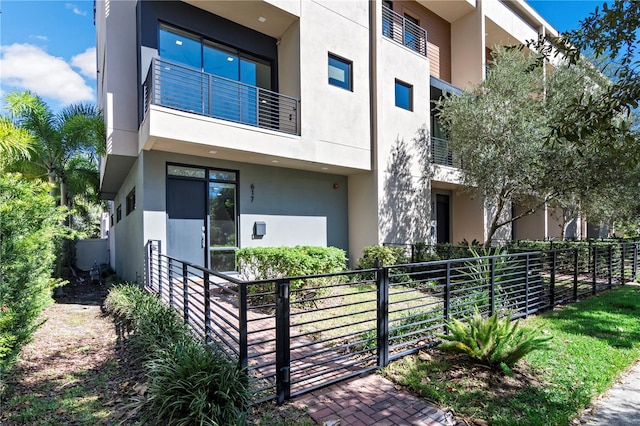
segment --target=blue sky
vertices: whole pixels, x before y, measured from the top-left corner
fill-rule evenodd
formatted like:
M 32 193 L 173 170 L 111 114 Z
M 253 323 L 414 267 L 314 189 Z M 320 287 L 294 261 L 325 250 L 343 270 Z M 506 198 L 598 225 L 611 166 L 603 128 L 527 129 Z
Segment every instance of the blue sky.
M 96 102 L 95 45 L 95 28 L 93 22 L 93 0 L 79 0 L 71 1 L 49 0 L 34 1 L 26 0 L 0 0 L 0 96 L 14 90 L 30 90 L 40 95 L 55 110 L 72 103 L 83 102 Z M 585 17 L 603 1 L 579 0 L 532 0 L 527 2 L 560 32 L 575 28 L 579 20 Z

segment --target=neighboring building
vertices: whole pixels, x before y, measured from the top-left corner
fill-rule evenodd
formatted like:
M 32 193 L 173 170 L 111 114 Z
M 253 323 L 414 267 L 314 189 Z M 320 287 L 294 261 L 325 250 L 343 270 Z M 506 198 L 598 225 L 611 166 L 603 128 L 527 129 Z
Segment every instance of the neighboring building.
M 522 0 L 396 1 L 337 0 L 177 1 L 104 1 L 96 2 L 99 102 L 105 114 L 108 153 L 101 161 L 101 192 L 112 203 L 110 239 L 113 268 L 127 280 L 144 274 L 144 245 L 149 238 L 161 240 L 164 253 L 219 270 L 232 270 L 236 247 L 296 245 L 331 245 L 346 249 L 353 264 L 367 245 L 422 241 L 454 242 L 485 238 L 488 223 L 483 201 L 460 192 L 460 172 L 432 112 L 433 103 L 443 92 L 460 90 L 482 81 L 492 46 L 524 42 L 555 31 Z M 544 229 L 534 219 L 517 230 L 525 236 L 549 237 L 551 215 L 544 213 Z

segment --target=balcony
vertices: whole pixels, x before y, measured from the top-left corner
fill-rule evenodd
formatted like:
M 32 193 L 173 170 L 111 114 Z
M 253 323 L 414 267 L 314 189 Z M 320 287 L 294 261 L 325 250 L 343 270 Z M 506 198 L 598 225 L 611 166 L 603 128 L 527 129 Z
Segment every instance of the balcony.
M 144 85 L 145 117 L 152 104 L 219 119 L 295 135 L 299 134 L 298 112 L 299 108 L 299 100 L 282 94 L 203 72 L 189 67 L 160 59 L 154 58 Z
M 460 158 L 452 153 L 452 152 L 449 148 L 449 144 L 448 140 L 440 138 L 435 137 L 431 137 L 431 163 L 441 165 L 452 167 L 461 168 L 462 166 L 462 162 Z
M 427 37 L 426 30 L 413 22 L 383 5 L 382 10 L 382 34 L 386 37 L 426 57 L 427 55 L 427 48 L 426 43 Z

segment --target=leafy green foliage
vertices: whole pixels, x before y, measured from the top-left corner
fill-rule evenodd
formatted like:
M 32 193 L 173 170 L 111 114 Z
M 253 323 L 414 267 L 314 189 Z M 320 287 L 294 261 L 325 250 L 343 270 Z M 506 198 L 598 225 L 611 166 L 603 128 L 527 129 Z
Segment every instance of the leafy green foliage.
M 0 175 L 0 377 L 13 363 L 22 346 L 28 342 L 39 323 L 38 318 L 44 307 L 51 302 L 51 290 L 60 283 L 50 278 L 55 259 L 54 250 L 54 240 L 62 234 L 58 225 L 64 214 L 63 210 L 55 206 L 55 200 L 49 195 L 50 187 L 44 183 L 26 181 L 19 174 Z
M 267 279 L 339 272 L 346 268 L 346 256 L 343 250 L 333 247 L 299 246 L 295 247 L 252 247 L 239 249 L 236 253 L 237 264 L 241 275 L 251 279 Z
M 209 348 L 190 339 L 180 339 L 157 353 L 157 357 L 147 363 L 149 404 L 153 405 L 157 418 L 167 418 L 170 424 L 181 425 L 225 425 L 244 424 L 246 416 L 246 403 L 247 393 L 241 373 L 234 363 Z
M 333 247 L 297 246 L 295 247 L 259 247 L 241 248 L 236 253 L 236 261 L 240 275 L 249 280 L 255 280 L 302 276 L 334 273 L 344 271 L 347 264 L 346 254 L 343 250 Z M 311 278 L 309 279 L 297 279 L 290 282 L 290 290 L 308 289 L 313 293 L 324 292 L 326 278 Z M 263 296 L 251 299 L 252 302 L 267 303 L 272 303 L 274 299 L 272 283 L 266 283 L 247 287 L 250 294 L 263 294 Z M 304 299 L 306 296 L 304 290 L 293 293 L 292 298 Z
M 519 321 L 512 321 L 510 312 L 506 317 L 500 319 L 497 312 L 485 319 L 476 307 L 472 316 L 468 317 L 465 322 L 455 319 L 447 323 L 446 327 L 450 334 L 443 334 L 437 335 L 445 341 L 438 345 L 439 349 L 462 353 L 466 354 L 480 362 L 494 368 L 499 367 L 505 369 L 512 366 L 523 357 L 534 350 L 548 349 L 552 336 L 541 335 L 539 331 L 520 326 Z
M 127 326 L 133 333 L 130 338 L 144 362 L 148 380 L 147 396 L 139 401 L 140 405 L 153 411 L 156 418 L 167 418 L 170 424 L 181 425 L 199 424 L 203 425 L 244 424 L 248 394 L 246 382 L 236 364 L 215 348 L 194 339 L 175 311 L 163 305 L 159 299 L 134 284 L 114 286 L 105 300 L 105 310 Z
M 363 249 L 363 257 L 358 259 L 358 269 L 369 269 L 375 266 L 376 259 L 380 261 L 380 266 L 385 266 L 398 265 L 406 263 L 409 261 L 405 253 L 404 247 L 400 246 L 368 246 Z

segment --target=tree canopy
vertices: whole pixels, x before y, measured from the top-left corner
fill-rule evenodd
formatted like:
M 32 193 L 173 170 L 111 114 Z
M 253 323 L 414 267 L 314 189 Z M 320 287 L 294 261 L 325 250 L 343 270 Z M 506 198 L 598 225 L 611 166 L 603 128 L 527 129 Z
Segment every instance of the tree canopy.
M 608 80 L 585 61 L 572 65 L 562 65 L 550 72 L 542 70 L 544 63 L 538 55 L 515 49 L 498 48 L 494 52 L 494 59 L 486 80 L 471 90 L 447 97 L 438 103 L 439 115 L 449 136 L 451 149 L 462 158 L 463 184 L 484 198 L 491 215 L 486 244 L 490 244 L 497 230 L 506 225 L 547 205 L 561 210 L 567 220 L 581 213 L 588 213 L 591 217 L 611 215 L 612 199 L 623 199 L 614 195 L 632 181 L 632 169 L 620 170 L 629 159 L 610 149 L 597 149 L 602 142 L 625 153 L 627 121 L 622 117 L 612 117 L 609 128 L 586 133 L 580 138 L 587 143 L 581 147 L 566 143 L 567 139 L 554 132 L 555 127 L 565 119 L 567 110 L 579 99 L 589 102 L 583 95 L 587 93 L 597 96 L 607 90 Z M 518 215 L 510 215 L 511 205 L 520 206 Z
M 640 160 L 640 152 L 637 148 L 637 120 L 616 121 L 619 117 L 632 118 L 640 100 L 640 62 L 637 49 L 640 42 L 640 2 L 615 0 L 595 9 L 589 16 L 580 22 L 579 27 L 558 37 L 545 36 L 536 41 L 531 41 L 530 45 L 548 57 L 560 58 L 572 65 L 579 64 L 584 56 L 595 58 L 594 64 L 602 74 L 609 78 L 609 82 L 602 91 L 577 94 L 565 111 L 564 118 L 553 125 L 552 137 L 575 145 L 580 149 L 590 149 L 589 144 L 600 150 L 608 150 L 615 154 L 626 158 L 628 166 L 632 166 Z M 610 144 L 613 140 L 618 141 L 622 136 L 624 144 Z M 607 136 L 598 138 L 586 138 L 595 134 Z

